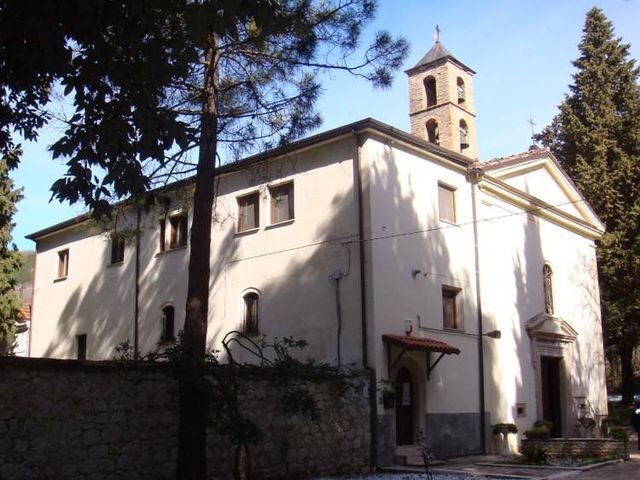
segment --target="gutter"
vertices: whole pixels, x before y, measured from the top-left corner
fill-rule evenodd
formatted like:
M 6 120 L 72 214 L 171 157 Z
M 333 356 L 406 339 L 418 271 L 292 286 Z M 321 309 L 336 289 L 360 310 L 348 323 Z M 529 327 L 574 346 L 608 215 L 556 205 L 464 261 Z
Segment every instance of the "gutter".
M 478 184 L 484 174 L 480 166 L 474 165 L 469 168 L 469 178 L 471 183 L 472 205 L 472 212 L 474 243 L 475 277 L 476 287 L 476 301 L 478 333 L 478 359 L 479 393 L 480 437 L 481 451 L 482 455 L 486 455 L 486 450 L 485 387 L 483 328 L 482 300 L 481 291 L 480 260 L 477 209 L 477 194 Z
M 378 438 L 377 425 L 377 404 L 376 373 L 375 368 L 371 367 L 369 363 L 368 340 L 368 316 L 366 300 L 366 284 L 364 234 L 363 201 L 362 173 L 361 168 L 362 137 L 355 129 L 351 131 L 355 140 L 354 159 L 353 163 L 354 173 L 354 181 L 357 199 L 358 224 L 360 288 L 361 328 L 362 352 L 362 360 L 363 368 L 367 371 L 369 383 L 370 435 L 370 467 L 373 472 L 377 466 L 377 443 Z
M 137 362 L 139 358 L 139 303 L 140 281 L 140 235 L 141 213 L 141 209 L 138 204 L 136 211 L 136 233 L 135 256 L 135 294 L 134 317 L 134 362 Z

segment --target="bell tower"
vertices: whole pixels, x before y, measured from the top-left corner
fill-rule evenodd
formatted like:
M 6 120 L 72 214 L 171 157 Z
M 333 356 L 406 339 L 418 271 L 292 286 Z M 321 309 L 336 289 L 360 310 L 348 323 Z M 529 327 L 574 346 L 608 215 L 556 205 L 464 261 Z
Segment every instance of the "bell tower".
M 439 31 L 435 44 L 415 66 L 405 71 L 408 76 L 409 91 L 411 134 L 466 156 L 474 160 L 477 158 L 476 127 L 474 107 L 473 82 L 474 71 L 455 58 L 440 42 Z

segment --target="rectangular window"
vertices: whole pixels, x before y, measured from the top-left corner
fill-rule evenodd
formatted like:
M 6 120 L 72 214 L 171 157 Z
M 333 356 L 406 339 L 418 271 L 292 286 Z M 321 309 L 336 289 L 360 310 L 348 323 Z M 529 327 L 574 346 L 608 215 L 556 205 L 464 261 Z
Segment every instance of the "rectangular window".
M 111 264 L 115 264 L 123 262 L 124 260 L 125 242 L 123 237 L 115 233 L 111 234 Z
M 443 315 L 443 327 L 447 329 L 463 330 L 462 317 L 461 298 L 460 289 L 452 287 L 442 286 L 442 293 Z
M 169 249 L 178 248 L 187 244 L 188 219 L 186 213 L 182 213 L 180 214 L 169 217 L 170 238 L 169 243 Z
M 241 232 L 258 228 L 259 226 L 259 193 L 257 192 L 245 196 L 237 198 L 238 204 L 238 232 Z
M 69 250 L 65 249 L 58 252 L 58 271 L 57 278 L 65 278 L 68 276 L 69 256 Z
M 77 357 L 78 360 L 86 360 L 87 354 L 87 334 L 79 334 L 81 335 L 76 335 Z
M 293 182 L 292 182 L 270 188 L 271 204 L 271 223 L 274 224 L 294 219 L 294 197 Z
M 440 220 L 449 221 L 447 222 L 456 223 L 455 206 L 455 190 L 454 188 L 438 183 L 438 194 L 439 216 Z
M 165 237 L 166 223 L 165 219 L 160 219 L 159 222 L 159 251 L 164 253 L 165 249 Z

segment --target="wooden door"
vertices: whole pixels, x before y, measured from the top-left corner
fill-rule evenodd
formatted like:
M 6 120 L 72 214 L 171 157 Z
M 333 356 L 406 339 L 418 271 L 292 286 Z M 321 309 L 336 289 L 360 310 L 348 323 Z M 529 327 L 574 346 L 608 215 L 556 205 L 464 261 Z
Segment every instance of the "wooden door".
M 562 431 L 561 387 L 560 384 L 561 358 L 553 357 L 543 357 L 541 359 L 541 379 L 542 393 L 543 419 L 553 422 L 551 433 L 551 437 L 561 437 Z
M 408 369 L 402 367 L 396 375 L 395 384 L 395 388 L 396 396 L 395 400 L 396 426 L 396 441 L 397 445 L 409 445 L 414 443 L 414 400 L 415 396 L 413 379 Z

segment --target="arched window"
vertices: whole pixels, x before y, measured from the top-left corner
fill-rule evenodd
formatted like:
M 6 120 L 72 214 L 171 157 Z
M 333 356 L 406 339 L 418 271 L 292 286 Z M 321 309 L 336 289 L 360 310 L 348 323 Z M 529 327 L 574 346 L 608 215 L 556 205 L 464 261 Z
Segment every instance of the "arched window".
M 439 144 L 439 130 L 437 121 L 435 119 L 431 119 L 427 121 L 426 126 L 427 136 L 427 140 L 432 143 Z
M 457 80 L 457 90 L 458 104 L 463 104 L 466 100 L 466 89 L 465 84 L 462 78 L 458 77 Z
M 259 297 L 258 293 L 252 291 L 247 293 L 243 297 L 243 333 L 248 335 L 259 334 Z
M 162 310 L 162 329 L 161 342 L 171 342 L 175 341 L 175 326 L 174 315 L 175 311 L 173 305 L 166 305 Z
M 553 296 L 553 273 L 550 265 L 546 263 L 543 267 L 543 281 L 544 303 L 544 313 L 549 315 L 553 315 L 554 311 Z
M 469 129 L 467 124 L 464 120 L 460 120 L 459 124 L 460 142 L 460 147 L 461 151 L 469 147 Z
M 429 76 L 424 79 L 424 85 L 426 96 L 427 103 L 427 107 L 435 106 L 437 102 L 437 98 L 436 81 L 433 76 Z

